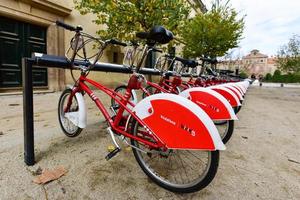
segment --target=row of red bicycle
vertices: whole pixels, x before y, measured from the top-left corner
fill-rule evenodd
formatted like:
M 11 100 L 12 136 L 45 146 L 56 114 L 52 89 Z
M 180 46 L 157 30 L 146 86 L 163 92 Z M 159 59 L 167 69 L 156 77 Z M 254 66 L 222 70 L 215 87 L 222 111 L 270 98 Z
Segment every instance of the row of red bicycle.
M 219 163 L 219 151 L 227 149 L 224 144 L 231 138 L 234 128 L 234 121 L 238 119 L 236 114 L 240 109 L 249 84 L 248 80 L 236 81 L 228 79 L 196 77 L 191 77 L 186 80 L 181 76 L 182 72 L 198 66 L 198 62 L 164 54 L 156 48 L 156 44 L 166 44 L 173 39 L 173 34 L 161 26 L 155 26 L 148 32 L 137 33 L 137 37 L 147 43 L 139 47 L 136 43 L 130 53 L 130 66 L 133 72 L 130 77 L 127 84 L 121 85 L 115 89 L 111 89 L 93 80 L 89 79 L 88 75 L 102 55 L 106 47 L 110 45 L 128 46 L 128 44 L 113 39 L 104 41 L 83 32 L 80 26 L 75 27 L 58 21 L 57 25 L 76 33 L 70 44 L 69 54 L 71 51 L 70 61 L 72 65 L 71 72 L 75 84 L 64 90 L 59 100 L 58 111 L 60 124 L 63 131 L 67 136 L 72 137 L 78 136 L 87 125 L 86 119 L 87 111 L 83 96 L 88 95 L 95 103 L 105 118 L 108 125 L 107 130 L 116 148 L 105 157 L 109 160 L 122 150 L 119 143 L 123 142 L 132 148 L 133 153 L 139 165 L 147 176 L 160 186 L 171 191 L 184 193 L 198 191 L 207 186 L 215 177 Z M 157 60 L 154 71 L 160 71 L 161 77 L 157 83 L 147 80 L 144 75 L 139 73 L 150 51 L 159 51 L 163 55 Z M 109 108 L 95 94 L 90 88 L 91 85 L 108 95 L 112 99 Z M 94 62 L 89 61 L 90 58 L 86 56 L 86 46 L 91 41 L 96 42 L 98 50 L 94 57 Z M 79 57 L 85 60 L 88 65 L 76 65 L 75 59 Z M 79 69 L 81 73 L 79 78 L 74 78 L 72 69 Z M 207 58 L 202 58 L 198 61 L 207 62 L 214 62 Z M 180 64 L 182 66 L 180 70 L 174 69 Z M 141 49 L 140 53 L 136 49 Z

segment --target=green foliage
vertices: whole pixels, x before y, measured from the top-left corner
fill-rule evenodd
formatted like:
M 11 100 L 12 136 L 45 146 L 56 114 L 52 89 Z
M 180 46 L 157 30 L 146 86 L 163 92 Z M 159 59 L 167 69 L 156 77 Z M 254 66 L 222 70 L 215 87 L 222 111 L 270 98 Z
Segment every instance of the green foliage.
M 104 38 L 116 38 L 129 41 L 135 38 L 135 32 L 142 31 L 147 31 L 155 25 L 162 25 L 176 34 L 183 24 L 183 21 L 186 20 L 190 11 L 188 5 L 185 0 L 118 0 L 120 1 L 112 0 L 74 0 L 77 9 L 83 14 L 91 13 L 96 14 L 97 18 L 94 22 L 99 25 L 101 24 L 105 25 L 108 29 L 97 30 L 99 35 Z
M 272 79 L 272 75 L 269 73 L 267 73 L 264 80 L 267 81 L 273 80 Z
M 248 76 L 245 72 L 241 72 L 240 74 L 239 72 L 239 76 L 244 79 L 247 78 L 248 78 Z
M 273 75 L 273 77 L 269 72 L 266 76 L 264 80 L 264 81 L 268 82 L 283 83 L 300 83 L 300 73 L 293 73 L 281 74 L 281 71 L 276 69 Z
M 277 69 L 277 70 L 274 71 L 273 77 L 276 77 L 281 75 L 281 71 Z
M 300 72 L 300 37 L 299 35 L 295 35 L 289 40 L 288 44 L 284 45 L 279 49 L 278 54 L 277 64 L 278 64 L 280 69 L 285 72 L 295 73 L 296 72 Z
M 187 22 L 182 30 L 181 35 L 186 45 L 184 48 L 184 55 L 187 57 L 193 57 L 208 56 L 214 58 L 218 56 L 223 56 L 229 49 L 237 47 L 240 39 L 241 39 L 244 28 L 244 16 L 239 19 L 238 14 L 233 8 L 229 7 L 228 2 L 224 5 L 215 4 L 210 11 L 204 14 L 198 14 L 192 19 Z
M 271 80 L 272 82 L 281 83 L 300 83 L 300 75 L 298 74 L 285 74 L 283 75 L 273 77 L 275 76 L 273 76 L 272 80 Z

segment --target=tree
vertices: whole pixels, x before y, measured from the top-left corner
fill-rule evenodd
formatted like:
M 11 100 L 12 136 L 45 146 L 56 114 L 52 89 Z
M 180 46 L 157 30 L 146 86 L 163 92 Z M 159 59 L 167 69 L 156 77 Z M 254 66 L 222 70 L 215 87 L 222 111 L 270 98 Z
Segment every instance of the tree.
M 285 72 L 291 73 L 295 73 L 300 72 L 300 37 L 299 35 L 295 35 L 289 40 L 288 44 L 281 46 L 278 52 L 278 56 L 277 63 L 279 67 L 279 69 Z
M 274 71 L 273 76 L 273 77 L 277 77 L 281 76 L 281 71 L 277 69 L 277 70 Z
M 269 73 L 267 73 L 265 77 L 265 81 L 271 81 L 272 79 L 272 75 Z
M 176 34 L 183 24 L 183 21 L 187 19 L 189 12 L 189 7 L 185 0 L 109 0 L 74 0 L 76 7 L 82 14 L 91 13 L 96 14 L 97 18 L 94 22 L 97 24 L 105 25 L 108 29 L 98 30 L 97 34 L 104 38 L 116 38 L 129 41 L 135 38 L 135 32 L 142 31 L 147 31 L 155 25 L 162 25 L 171 31 Z
M 186 45 L 184 47 L 184 53 L 185 57 L 193 57 L 208 56 L 214 58 L 219 56 L 223 56 L 229 49 L 237 47 L 240 39 L 241 39 L 244 28 L 244 16 L 238 20 L 238 13 L 232 8 L 228 4 L 228 2 L 224 4 L 219 4 L 219 1 L 216 1 L 211 10 L 204 14 L 199 14 L 187 22 L 182 30 L 181 35 Z
M 248 78 L 248 77 L 247 73 L 243 72 L 242 72 L 238 74 L 240 75 L 239 76 L 244 79 L 247 78 Z

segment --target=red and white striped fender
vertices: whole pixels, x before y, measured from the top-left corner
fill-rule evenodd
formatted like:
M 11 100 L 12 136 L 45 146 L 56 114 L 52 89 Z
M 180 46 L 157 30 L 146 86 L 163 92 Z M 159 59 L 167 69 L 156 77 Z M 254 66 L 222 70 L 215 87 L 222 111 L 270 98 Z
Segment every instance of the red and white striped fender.
M 238 119 L 232 107 L 226 99 L 220 94 L 212 89 L 200 87 L 194 87 L 196 88 L 191 88 L 179 93 L 179 95 L 186 98 L 190 100 L 202 108 L 208 115 L 212 120 L 236 120 Z
M 209 86 L 211 87 L 207 87 L 217 92 L 227 99 L 227 100 L 230 104 L 232 107 L 236 107 L 241 105 L 241 104 L 237 96 L 229 89 L 225 87 L 217 86 Z
M 241 87 L 244 92 L 245 93 L 246 93 L 248 86 L 248 80 L 247 82 L 245 81 L 241 82 L 236 83 L 240 86 L 241 86 Z
M 246 84 L 246 88 L 247 90 L 250 85 L 249 81 L 244 81 L 245 86 Z
M 136 114 L 147 126 L 156 137 L 170 149 L 219 150 L 225 150 L 226 148 L 221 139 L 217 129 L 213 122 L 205 112 L 201 108 L 191 101 L 178 95 L 163 93 L 162 93 L 149 96 L 140 101 L 133 109 Z
M 249 80 L 245 79 L 247 80 L 242 81 L 245 82 L 245 83 L 248 88 L 250 84 L 250 80 Z
M 244 96 L 244 93 L 241 87 L 241 85 L 240 87 L 238 83 L 228 83 L 225 85 L 229 85 L 232 86 L 237 89 L 242 96 Z
M 234 87 L 235 86 L 225 84 L 223 85 L 219 85 L 225 87 L 229 89 L 238 97 L 240 101 L 244 100 L 243 96 L 242 95 L 239 91 L 239 90 Z
M 232 86 L 233 86 L 239 90 L 243 97 L 245 94 L 240 85 L 238 84 L 232 84 Z

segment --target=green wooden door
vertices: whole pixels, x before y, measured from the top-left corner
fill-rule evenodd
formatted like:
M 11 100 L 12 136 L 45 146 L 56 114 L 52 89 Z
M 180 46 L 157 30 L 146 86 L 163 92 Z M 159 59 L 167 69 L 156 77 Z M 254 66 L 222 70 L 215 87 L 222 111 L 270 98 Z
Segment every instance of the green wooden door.
M 0 16 L 0 87 L 20 87 L 22 84 L 22 72 L 21 61 L 22 57 L 31 57 L 31 53 L 34 52 L 46 53 L 46 28 L 6 18 Z M 34 86 L 45 86 L 48 84 L 47 77 L 47 68 L 33 68 L 33 82 Z

